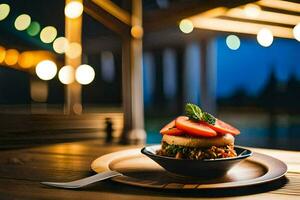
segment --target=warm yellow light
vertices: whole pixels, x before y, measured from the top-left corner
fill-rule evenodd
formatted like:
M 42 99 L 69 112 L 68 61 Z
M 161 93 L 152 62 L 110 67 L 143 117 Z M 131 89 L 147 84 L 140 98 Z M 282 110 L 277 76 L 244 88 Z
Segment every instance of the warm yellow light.
M 31 52 L 24 52 L 20 54 L 18 61 L 19 66 L 26 69 L 27 68 L 33 67 L 35 63 L 35 55 Z
M 133 26 L 131 29 L 131 35 L 135 38 L 141 38 L 143 35 L 143 28 L 141 26 L 135 25 L 137 26 Z
M 84 64 L 82 65 L 80 65 L 76 70 L 75 77 L 77 82 L 83 85 L 86 85 L 90 83 L 94 80 L 95 76 L 95 72 L 93 68 L 91 66 Z
M 73 67 L 68 65 L 66 66 L 64 66 L 59 70 L 58 77 L 61 83 L 65 84 L 69 84 L 74 82 L 75 76 L 75 71 Z
M 230 35 L 226 37 L 226 43 L 229 49 L 233 50 L 237 50 L 240 46 L 240 40 L 238 36 L 234 35 Z
M 4 20 L 9 14 L 10 10 L 10 6 L 7 4 L 0 4 L 0 21 Z
M 257 4 L 266 7 L 268 7 L 277 9 L 290 11 L 295 12 L 300 12 L 300 4 L 295 2 L 286 1 L 280 0 L 261 0 L 257 2 Z
M 14 24 L 16 29 L 20 31 L 27 29 L 30 25 L 31 21 L 31 17 L 30 16 L 26 14 L 21 14 L 23 15 L 19 15 L 16 19 Z
M 186 33 L 191 33 L 193 30 L 194 26 L 192 22 L 193 21 L 187 20 L 189 19 L 184 19 L 183 21 L 182 19 L 179 25 L 179 27 L 182 32 L 188 34 Z
M 250 18 L 255 18 L 259 16 L 261 11 L 261 10 L 260 6 L 253 4 L 247 4 L 244 8 L 245 15 Z
M 268 29 L 267 28 L 263 28 L 258 32 L 257 36 L 257 40 L 260 45 L 264 47 L 268 47 L 272 44 L 273 40 L 273 36 L 272 32 Z
M 5 58 L 6 52 L 5 48 L 0 46 L 0 63 L 2 63 L 3 62 Z
M 293 34 L 296 40 L 300 42 L 300 23 L 298 23 L 293 29 Z
M 50 43 L 55 39 L 57 35 L 57 31 L 55 27 L 51 26 L 46 26 L 48 27 L 43 28 L 40 34 L 40 39 L 41 37 L 42 42 L 46 43 Z
M 72 59 L 76 58 L 80 56 L 81 56 L 82 52 L 82 48 L 80 44 L 79 43 L 73 42 L 74 43 L 70 43 L 67 48 L 66 52 L 65 52 L 68 57 Z
M 48 60 L 45 60 L 38 63 L 35 70 L 38 77 L 43 80 L 50 80 L 54 78 L 57 72 L 57 68 L 56 64 L 52 61 Z
M 66 16 L 69 18 L 73 19 L 78 17 L 82 15 L 83 11 L 83 6 L 81 2 L 76 1 L 72 1 L 70 2 L 65 6 L 65 10 L 64 11 Z
M 6 51 L 6 53 L 5 60 L 4 60 L 7 65 L 14 65 L 18 62 L 19 52 L 17 50 L 13 49 L 10 49 Z
M 61 54 L 65 53 L 67 49 L 69 44 L 68 40 L 64 37 L 58 37 L 60 38 L 56 38 L 53 43 L 53 48 L 55 52 Z

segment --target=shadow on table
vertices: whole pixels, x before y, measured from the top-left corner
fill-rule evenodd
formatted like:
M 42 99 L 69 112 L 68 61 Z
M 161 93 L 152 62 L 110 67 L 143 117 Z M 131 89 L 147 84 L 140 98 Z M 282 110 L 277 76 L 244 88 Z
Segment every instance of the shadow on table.
M 169 196 L 180 197 L 222 197 L 239 196 L 263 193 L 279 189 L 280 188 L 287 184 L 288 180 L 285 176 L 279 179 L 268 183 L 251 186 L 242 187 L 238 188 L 226 189 L 206 189 L 192 190 L 194 189 L 188 190 L 167 190 L 146 188 L 136 187 L 114 182 L 107 180 L 108 181 L 99 182 L 84 188 L 80 189 L 80 190 L 105 192 L 120 193 L 124 194 L 141 195 L 162 196 L 166 196 L 171 197 Z

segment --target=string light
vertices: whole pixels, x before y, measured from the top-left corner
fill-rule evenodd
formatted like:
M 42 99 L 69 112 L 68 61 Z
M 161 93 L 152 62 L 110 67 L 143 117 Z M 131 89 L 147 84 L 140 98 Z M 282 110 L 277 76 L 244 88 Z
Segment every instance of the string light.
M 179 27 L 182 32 L 187 34 L 192 32 L 194 28 L 194 27 L 193 23 L 189 20 L 188 19 L 184 19 L 183 21 L 182 19 L 179 25 Z
M 273 40 L 273 36 L 272 32 L 268 29 L 267 28 L 263 28 L 258 32 L 257 36 L 257 40 L 260 45 L 264 47 L 268 47 L 272 44 Z
M 81 65 L 76 69 L 75 76 L 77 82 L 83 85 L 86 85 L 90 83 L 94 80 L 95 76 L 95 72 L 93 68 L 91 66 L 84 64 L 82 65 Z
M 31 23 L 29 27 L 28 27 L 26 31 L 27 31 L 28 35 L 33 36 L 39 35 L 37 34 L 39 33 L 41 28 L 39 23 L 35 21 L 34 21 L 32 22 Z
M 0 46 L 0 63 L 2 63 L 4 61 L 6 53 L 6 51 L 4 47 Z
M 48 60 L 44 60 L 40 62 L 37 65 L 35 70 L 38 77 L 43 80 L 50 80 L 54 78 L 57 72 L 57 68 L 56 64 L 52 61 Z
M 26 69 L 32 67 L 33 67 L 33 66 L 35 62 L 35 55 L 31 52 L 27 51 L 29 52 L 24 52 L 20 54 L 18 61 L 19 66 Z
M 43 28 L 40 34 L 40 39 L 41 37 L 42 42 L 46 43 L 50 43 L 55 39 L 57 35 L 57 31 L 55 27 L 51 26 L 46 26 L 48 27 Z
M 7 4 L 0 4 L 0 21 L 4 20 L 9 14 L 10 10 L 10 6 Z
M 250 18 L 257 18 L 260 14 L 261 10 L 260 6 L 253 4 L 247 4 L 244 8 L 245 15 Z
M 300 42 L 300 23 L 298 23 L 293 29 L 293 34 L 295 39 Z
M 229 35 L 228 37 L 227 35 L 226 42 L 226 43 L 229 49 L 233 50 L 237 50 L 240 46 L 240 40 L 238 36 L 234 35 Z
M 64 66 L 59 70 L 58 77 L 61 83 L 65 84 L 69 84 L 74 82 L 75 71 L 73 67 L 68 65 L 66 66 Z
M 53 43 L 53 48 L 55 52 L 60 54 L 65 53 L 68 48 L 69 44 L 68 40 L 64 37 L 58 37 L 60 38 L 56 38 Z
M 65 11 L 64 9 L 65 15 L 69 18 L 74 19 L 82 15 L 83 11 L 83 6 L 81 2 L 76 1 L 73 1 L 69 2 L 65 7 Z
M 15 49 L 10 49 L 6 51 L 6 53 L 4 61 L 7 65 L 11 65 L 11 66 L 16 64 L 18 62 L 19 52 Z
M 74 42 L 69 44 L 67 49 L 66 52 L 65 52 L 68 57 L 72 59 L 76 58 L 80 56 L 81 56 L 82 52 L 82 48 L 80 44 L 78 43 Z
M 25 14 L 20 14 L 22 15 L 19 15 L 16 19 L 14 24 L 16 29 L 20 31 L 22 31 L 26 29 L 30 26 L 31 21 L 31 17 L 29 15 Z

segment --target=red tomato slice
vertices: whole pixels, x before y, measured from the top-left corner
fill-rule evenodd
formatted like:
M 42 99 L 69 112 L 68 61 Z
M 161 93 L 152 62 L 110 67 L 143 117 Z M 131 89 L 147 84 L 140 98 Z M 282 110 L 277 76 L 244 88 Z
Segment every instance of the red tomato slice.
M 229 133 L 233 135 L 237 135 L 240 134 L 240 131 L 234 127 L 225 122 L 222 121 L 218 119 L 216 119 L 215 125 L 208 124 L 209 127 L 214 130 L 218 132 L 219 133 L 224 134 Z
M 182 135 L 184 132 L 183 131 L 176 128 L 175 125 L 175 120 L 172 121 L 168 124 L 163 127 L 160 131 L 161 134 L 174 135 Z
M 194 122 L 190 120 L 189 119 L 189 118 L 184 116 L 180 116 L 175 120 L 175 124 L 177 128 L 181 130 L 190 135 L 196 136 L 209 137 L 213 137 L 217 135 L 217 132 L 214 130 L 208 127 L 205 123 L 199 122 Z

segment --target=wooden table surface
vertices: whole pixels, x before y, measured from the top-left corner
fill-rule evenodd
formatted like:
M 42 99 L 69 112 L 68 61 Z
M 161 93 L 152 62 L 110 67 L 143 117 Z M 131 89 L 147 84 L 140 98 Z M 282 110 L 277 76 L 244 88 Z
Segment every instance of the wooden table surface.
M 80 142 L 58 144 L 32 148 L 4 151 L 0 151 L 0 199 L 31 199 L 53 199 L 57 200 L 64 199 L 69 199 L 73 200 L 82 199 L 104 199 L 115 200 L 132 199 L 136 200 L 151 199 L 202 199 L 221 198 L 225 200 L 230 199 L 247 199 L 251 200 L 262 199 L 294 199 L 292 200 L 300 199 L 300 152 L 285 151 L 277 150 L 254 149 L 252 150 L 270 155 L 282 160 L 287 163 L 289 170 L 286 176 L 277 181 L 267 184 L 236 189 L 223 190 L 179 191 L 168 191 L 156 190 L 124 185 L 107 180 L 107 181 L 100 182 L 79 190 L 69 190 L 52 188 L 41 185 L 39 181 L 68 181 L 85 177 L 93 174 L 90 169 L 91 162 L 96 158 L 107 153 L 119 150 L 136 147 L 136 146 L 107 145 L 100 141 L 93 140 Z

